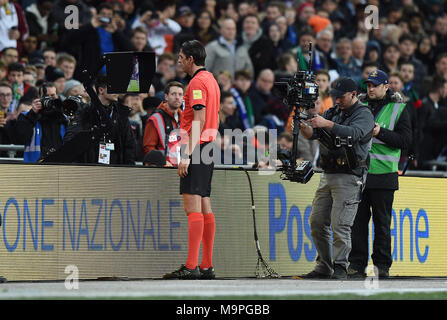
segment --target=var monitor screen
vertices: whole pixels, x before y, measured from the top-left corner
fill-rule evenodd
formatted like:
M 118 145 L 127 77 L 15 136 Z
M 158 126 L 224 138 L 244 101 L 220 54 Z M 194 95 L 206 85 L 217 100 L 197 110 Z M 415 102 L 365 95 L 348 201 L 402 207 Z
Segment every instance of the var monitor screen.
M 127 93 L 148 93 L 155 70 L 155 52 L 114 52 L 112 53 L 105 53 L 108 93 L 124 94 Z

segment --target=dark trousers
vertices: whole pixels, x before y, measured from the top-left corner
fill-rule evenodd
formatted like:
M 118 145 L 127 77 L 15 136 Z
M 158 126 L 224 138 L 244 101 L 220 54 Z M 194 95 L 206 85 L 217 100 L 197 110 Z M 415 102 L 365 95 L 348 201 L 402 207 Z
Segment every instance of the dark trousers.
M 390 230 L 392 215 L 392 206 L 394 198 L 394 194 L 395 190 L 377 189 L 365 189 L 363 196 L 358 208 L 358 211 L 351 230 L 352 248 L 349 258 L 350 266 L 357 271 L 364 272 L 368 262 L 368 225 L 372 214 L 374 226 L 374 235 L 372 259 L 375 266 L 380 269 L 387 270 L 391 267 L 392 262 L 391 247 L 391 235 Z

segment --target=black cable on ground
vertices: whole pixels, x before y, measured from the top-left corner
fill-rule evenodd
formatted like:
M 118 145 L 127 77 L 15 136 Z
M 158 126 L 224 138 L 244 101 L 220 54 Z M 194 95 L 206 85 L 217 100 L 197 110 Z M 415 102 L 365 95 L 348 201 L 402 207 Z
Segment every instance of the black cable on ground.
M 254 237 L 258 258 L 255 274 L 257 278 L 280 278 L 281 276 L 271 268 L 263 258 L 260 247 L 259 242 L 257 231 L 255 213 L 255 207 L 254 198 L 251 179 L 246 169 L 242 167 L 238 168 L 244 171 L 248 179 L 250 191 L 253 222 L 254 232 Z

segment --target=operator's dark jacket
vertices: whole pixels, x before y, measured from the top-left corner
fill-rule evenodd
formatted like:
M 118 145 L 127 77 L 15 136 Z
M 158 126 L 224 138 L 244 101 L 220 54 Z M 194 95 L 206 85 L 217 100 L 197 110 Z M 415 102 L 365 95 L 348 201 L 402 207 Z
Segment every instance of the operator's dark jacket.
M 109 121 L 110 126 L 107 130 L 111 141 L 114 145 L 114 151 L 111 151 L 110 160 L 110 164 L 121 164 L 134 165 L 136 156 L 136 141 L 133 134 L 128 117 L 131 109 L 119 103 L 114 103 L 108 107 L 101 105 L 97 108 L 102 108 L 102 111 L 107 115 L 106 120 L 101 121 L 99 114 L 95 106 L 90 103 L 76 113 L 75 118 L 68 127 L 64 139 L 64 143 L 72 139 L 79 131 L 90 130 L 94 125 L 99 126 L 101 122 Z M 74 161 L 77 163 L 98 163 L 99 149 L 100 139 L 104 136 L 101 134 L 95 134 L 96 140 L 89 145 L 87 149 L 79 158 Z
M 405 107 L 398 120 L 393 131 L 388 129 L 381 128 L 379 134 L 375 137 L 387 145 L 394 148 L 407 149 L 410 147 L 412 139 L 412 125 L 407 107 Z M 368 174 L 365 188 L 378 189 L 385 189 L 398 190 L 398 172 L 394 173 L 380 174 Z M 383 100 L 370 100 L 367 95 L 360 95 L 359 99 L 364 102 L 368 102 L 368 106 L 375 117 L 377 116 L 383 106 L 391 102 L 393 103 L 398 102 L 404 102 L 401 96 L 389 89 Z

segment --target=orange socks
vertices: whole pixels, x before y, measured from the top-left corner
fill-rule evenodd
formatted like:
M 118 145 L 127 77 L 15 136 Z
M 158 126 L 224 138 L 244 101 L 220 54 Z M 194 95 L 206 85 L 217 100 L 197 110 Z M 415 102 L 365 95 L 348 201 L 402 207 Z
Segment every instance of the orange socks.
M 189 231 L 189 240 L 188 257 L 186 263 L 186 267 L 193 270 L 197 265 L 201 241 L 203 252 L 201 265 L 200 263 L 200 268 L 205 269 L 212 267 L 212 259 L 215 231 L 215 219 L 213 213 L 206 214 L 198 213 L 191 213 L 188 215 Z
M 186 267 L 189 269 L 195 269 L 197 265 L 200 248 L 200 245 L 204 228 L 204 217 L 202 213 L 193 212 L 188 215 L 189 231 L 189 240 L 188 257 L 186 263 Z
M 202 241 L 202 250 L 203 248 L 202 260 L 200 268 L 204 269 L 212 267 L 212 260 L 213 248 L 215 232 L 215 219 L 213 213 L 203 215 L 204 219 L 204 223 Z

